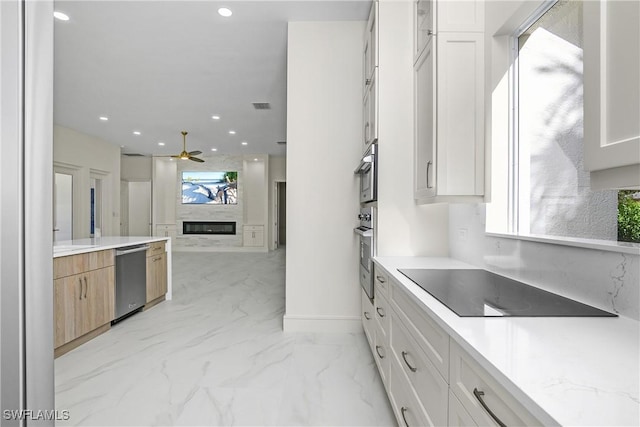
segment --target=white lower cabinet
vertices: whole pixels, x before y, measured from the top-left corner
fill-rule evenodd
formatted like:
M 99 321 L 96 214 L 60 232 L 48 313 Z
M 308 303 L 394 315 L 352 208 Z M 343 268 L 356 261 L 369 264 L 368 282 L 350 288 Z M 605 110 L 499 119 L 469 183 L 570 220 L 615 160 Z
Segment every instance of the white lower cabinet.
M 244 225 L 243 230 L 243 234 L 244 246 L 251 247 L 260 247 L 264 246 L 264 225 Z
M 487 372 L 456 343 L 451 342 L 451 379 L 450 386 L 451 390 L 460 401 L 476 425 L 486 426 L 539 426 L 543 425 Z
M 376 300 L 373 304 L 363 292 L 362 301 L 363 307 L 362 314 L 364 331 L 371 344 L 373 354 L 397 420 L 400 426 L 510 426 L 514 425 L 538 426 L 542 424 L 520 403 L 447 334 L 388 272 L 376 265 L 376 273 L 384 277 L 390 302 L 374 289 Z M 379 307 L 381 313 L 376 312 Z

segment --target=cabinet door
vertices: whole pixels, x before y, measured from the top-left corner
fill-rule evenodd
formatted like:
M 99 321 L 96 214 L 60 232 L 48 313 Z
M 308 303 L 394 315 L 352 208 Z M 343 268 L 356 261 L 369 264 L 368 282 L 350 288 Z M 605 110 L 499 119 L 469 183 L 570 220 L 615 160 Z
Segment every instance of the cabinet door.
M 414 175 L 414 198 L 419 199 L 435 196 L 436 192 L 435 172 L 436 168 L 435 162 L 435 76 L 435 43 L 428 43 L 417 62 L 414 70 L 415 98 Z
M 158 298 L 166 293 L 166 256 L 164 253 L 152 256 L 146 258 L 147 265 L 146 272 L 146 301 L 147 303 Z
M 114 319 L 115 302 L 115 270 L 112 266 L 87 272 L 81 275 L 84 285 L 84 289 L 78 304 L 75 317 L 77 336 L 83 335 L 109 322 Z
M 364 38 L 363 59 L 363 73 L 364 71 L 363 80 L 364 88 L 363 95 L 367 93 L 368 87 L 367 81 L 371 79 L 377 64 L 377 2 L 373 2 L 371 8 Z
M 378 111 L 377 104 L 377 72 L 374 72 L 369 79 L 367 85 L 367 92 L 364 101 L 364 118 L 363 139 L 364 137 L 363 152 L 364 152 L 368 149 L 369 145 L 378 140 L 378 136 L 377 115 Z
M 436 113 L 437 121 L 436 141 L 437 147 L 437 177 L 435 181 L 438 196 L 480 196 L 484 193 L 484 35 L 480 33 L 442 33 L 437 35 L 437 109 Z
M 81 301 L 80 299 L 82 295 L 84 283 L 82 274 L 79 274 L 54 280 L 54 347 L 56 348 L 74 339 L 80 335 L 76 330 L 76 312 Z
M 414 34 L 415 38 L 414 43 L 414 55 L 416 59 L 427 45 L 435 32 L 435 0 L 416 0 L 414 6 Z
M 584 32 L 584 119 L 585 169 L 591 171 L 591 186 L 596 189 L 609 188 L 636 187 L 640 185 L 640 78 L 640 1 L 595 1 L 584 3 L 584 28 L 589 30 Z

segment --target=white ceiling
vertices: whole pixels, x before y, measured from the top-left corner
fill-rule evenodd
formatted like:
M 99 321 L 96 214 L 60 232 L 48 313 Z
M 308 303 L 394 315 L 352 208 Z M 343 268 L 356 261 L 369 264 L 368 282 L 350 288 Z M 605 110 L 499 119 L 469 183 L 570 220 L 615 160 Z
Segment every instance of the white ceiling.
M 366 20 L 370 4 L 370 0 L 332 1 L 230 1 L 55 1 L 55 9 L 70 15 L 70 21 L 55 21 L 54 122 L 123 146 L 123 153 L 163 155 L 179 153 L 182 149 L 182 130 L 188 130 L 187 151 L 202 150 L 205 156 L 214 154 L 210 148 L 218 148 L 217 154 L 244 154 L 263 153 L 285 156 L 286 147 L 275 142 L 286 140 L 286 57 L 287 21 Z M 230 18 L 223 18 L 216 11 L 223 5 L 234 11 Z M 271 110 L 255 110 L 251 102 L 270 102 Z M 211 118 L 215 113 L 222 118 L 216 121 Z M 100 121 L 99 116 L 108 116 L 108 121 Z M 228 130 L 235 130 L 237 135 L 229 135 Z M 138 137 L 132 131 L 142 132 Z M 164 148 L 157 144 L 165 141 Z

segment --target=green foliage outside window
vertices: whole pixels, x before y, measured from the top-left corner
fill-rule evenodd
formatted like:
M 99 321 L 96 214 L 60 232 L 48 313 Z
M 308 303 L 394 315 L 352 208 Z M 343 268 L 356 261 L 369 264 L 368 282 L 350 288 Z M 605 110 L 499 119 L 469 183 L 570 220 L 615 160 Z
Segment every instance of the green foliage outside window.
M 634 199 L 634 195 L 640 195 L 640 190 L 626 190 L 618 192 L 618 241 L 633 242 L 640 243 L 640 200 Z

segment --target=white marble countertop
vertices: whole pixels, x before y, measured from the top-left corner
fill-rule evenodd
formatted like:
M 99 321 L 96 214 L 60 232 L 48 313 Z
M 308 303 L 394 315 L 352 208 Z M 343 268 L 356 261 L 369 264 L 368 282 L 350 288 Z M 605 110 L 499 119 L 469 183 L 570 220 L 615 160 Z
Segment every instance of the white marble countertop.
M 169 240 L 169 237 L 145 236 L 103 236 L 105 237 L 79 239 L 73 240 L 54 242 L 53 253 L 54 258 L 96 251 L 116 248 L 126 246 Z
M 449 258 L 377 257 L 374 262 L 386 270 L 435 321 L 508 391 L 545 425 L 588 426 L 640 425 L 640 322 L 625 317 L 609 318 L 544 317 L 530 318 L 499 317 L 485 318 L 460 317 L 399 272 L 397 268 L 478 268 Z

